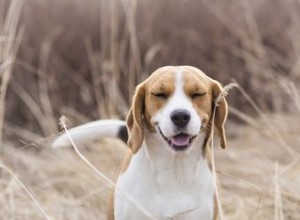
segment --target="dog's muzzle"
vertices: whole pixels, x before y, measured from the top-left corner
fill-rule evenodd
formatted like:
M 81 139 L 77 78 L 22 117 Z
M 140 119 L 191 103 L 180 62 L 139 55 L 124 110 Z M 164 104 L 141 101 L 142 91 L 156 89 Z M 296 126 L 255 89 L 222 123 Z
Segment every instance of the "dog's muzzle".
M 174 150 L 179 151 L 183 151 L 187 149 L 191 144 L 194 139 L 195 139 L 197 135 L 193 136 L 182 132 L 175 135 L 169 138 L 165 136 L 159 127 L 158 128 L 160 133 L 163 138 Z

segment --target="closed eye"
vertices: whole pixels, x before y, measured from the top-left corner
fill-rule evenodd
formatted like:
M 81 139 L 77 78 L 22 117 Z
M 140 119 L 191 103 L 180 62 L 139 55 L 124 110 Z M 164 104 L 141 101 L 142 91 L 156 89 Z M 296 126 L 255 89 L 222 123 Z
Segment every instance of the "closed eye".
M 165 93 L 152 93 L 150 94 L 161 99 L 167 99 L 168 97 L 169 96 Z
M 192 99 L 197 99 L 195 98 L 201 97 L 207 94 L 205 93 L 207 92 L 202 92 L 204 93 L 193 93 L 191 96 Z

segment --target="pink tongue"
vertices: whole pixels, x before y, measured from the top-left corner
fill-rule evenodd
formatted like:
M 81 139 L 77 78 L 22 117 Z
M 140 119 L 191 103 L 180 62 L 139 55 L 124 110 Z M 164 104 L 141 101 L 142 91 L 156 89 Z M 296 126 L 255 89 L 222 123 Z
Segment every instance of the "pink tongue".
M 181 134 L 176 136 L 175 136 L 171 138 L 171 143 L 177 146 L 185 146 L 189 144 L 190 137 L 187 135 L 182 134 L 181 136 Z

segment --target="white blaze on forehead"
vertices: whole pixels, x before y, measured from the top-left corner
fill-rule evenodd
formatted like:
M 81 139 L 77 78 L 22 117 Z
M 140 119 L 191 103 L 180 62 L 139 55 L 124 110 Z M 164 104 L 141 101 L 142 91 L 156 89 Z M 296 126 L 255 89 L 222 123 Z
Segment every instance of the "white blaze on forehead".
M 184 71 L 183 67 L 179 67 L 176 73 L 175 82 L 175 90 L 170 99 L 170 107 L 175 109 L 172 110 L 180 109 L 184 109 L 189 110 L 192 108 L 192 104 L 190 100 L 187 96 L 184 91 Z
M 181 67 L 177 70 L 176 74 L 175 89 L 175 93 L 176 91 L 176 90 L 180 90 L 181 89 L 183 93 L 184 82 L 183 81 L 183 68 Z

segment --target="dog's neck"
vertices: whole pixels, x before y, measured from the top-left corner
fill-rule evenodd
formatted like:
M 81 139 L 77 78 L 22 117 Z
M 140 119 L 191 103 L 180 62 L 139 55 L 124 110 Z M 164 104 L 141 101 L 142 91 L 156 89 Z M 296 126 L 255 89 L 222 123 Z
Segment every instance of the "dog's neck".
M 171 181 L 175 181 L 179 184 L 193 184 L 195 178 L 198 178 L 196 174 L 200 171 L 199 169 L 207 169 L 207 162 L 204 156 L 203 151 L 203 145 L 205 140 L 204 135 L 199 135 L 195 140 L 190 148 L 183 152 L 175 152 L 157 133 L 150 132 L 146 132 L 143 145 L 141 148 L 139 153 L 143 155 L 144 159 L 146 157 L 151 167 L 151 172 L 153 172 L 153 176 L 157 177 L 158 184 L 165 181 L 161 179 L 168 179 Z M 174 185 L 174 182 L 171 184 Z

